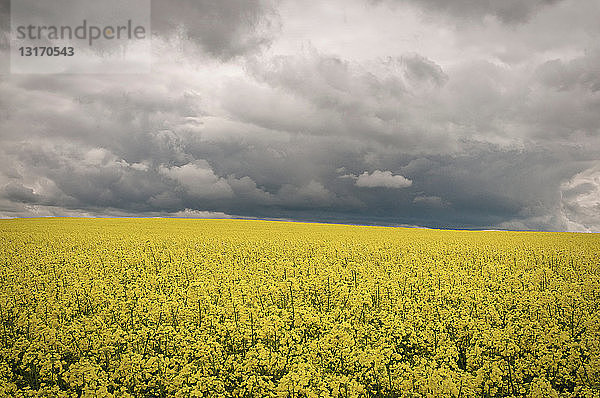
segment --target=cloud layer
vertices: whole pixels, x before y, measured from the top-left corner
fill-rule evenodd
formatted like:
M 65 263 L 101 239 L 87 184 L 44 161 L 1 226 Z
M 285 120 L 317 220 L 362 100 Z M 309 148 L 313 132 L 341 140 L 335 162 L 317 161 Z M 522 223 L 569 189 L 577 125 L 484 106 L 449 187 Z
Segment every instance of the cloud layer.
M 482 19 L 488 16 L 494 17 L 505 23 L 523 23 L 540 11 L 544 7 L 548 7 L 562 0 L 533 0 L 525 1 L 515 0 L 493 1 L 452 0 L 451 1 L 437 0 L 411 0 L 414 4 L 424 7 L 427 11 L 431 11 L 441 13 L 446 13 L 455 18 L 462 19 Z
M 384 171 L 376 170 L 372 173 L 365 172 L 357 177 L 355 185 L 359 187 L 376 188 L 374 187 L 395 188 L 406 188 L 412 186 L 412 181 L 400 175 L 393 175 L 391 171 Z
M 177 1 L 177 6 L 157 0 L 153 2 L 153 73 L 141 75 L 0 75 L 0 217 L 48 215 L 233 216 L 364 223 L 424 225 L 432 227 L 599 231 L 600 83 L 599 5 L 594 1 L 483 2 L 418 0 L 407 2 L 360 0 L 298 3 L 290 1 Z

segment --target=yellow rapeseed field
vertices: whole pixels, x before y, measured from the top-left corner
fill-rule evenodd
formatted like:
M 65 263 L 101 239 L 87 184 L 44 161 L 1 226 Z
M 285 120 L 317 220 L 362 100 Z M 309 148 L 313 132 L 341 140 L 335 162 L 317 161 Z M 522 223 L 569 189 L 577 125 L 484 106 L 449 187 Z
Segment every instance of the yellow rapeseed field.
M 600 396 L 600 234 L 450 231 L 235 220 L 115 219 L 32 219 L 0 221 L 0 396 L 139 397 L 403 397 L 587 397 Z

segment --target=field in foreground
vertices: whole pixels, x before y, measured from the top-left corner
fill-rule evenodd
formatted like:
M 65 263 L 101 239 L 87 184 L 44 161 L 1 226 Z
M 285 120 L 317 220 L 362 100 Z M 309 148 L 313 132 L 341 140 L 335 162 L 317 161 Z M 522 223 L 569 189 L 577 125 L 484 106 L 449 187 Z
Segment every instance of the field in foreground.
M 0 396 L 97 396 L 356 397 L 363 396 L 392 397 L 599 396 L 600 388 L 600 234 L 465 232 L 231 220 L 38 219 L 0 221 Z

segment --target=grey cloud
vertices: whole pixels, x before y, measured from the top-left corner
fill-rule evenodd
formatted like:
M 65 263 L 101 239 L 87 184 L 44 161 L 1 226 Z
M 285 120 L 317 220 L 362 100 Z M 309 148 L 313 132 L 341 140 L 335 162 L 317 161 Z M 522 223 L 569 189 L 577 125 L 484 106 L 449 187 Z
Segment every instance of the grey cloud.
M 335 196 L 321 183 L 311 179 L 308 183 L 302 186 L 296 186 L 289 184 L 284 184 L 278 192 L 278 194 L 281 198 L 285 207 L 290 207 L 301 210 L 306 208 L 311 209 L 317 209 L 323 207 L 328 207 L 335 203 Z
M 429 83 L 429 82 L 437 86 L 441 86 L 446 83 L 448 77 L 444 72 L 441 67 L 434 62 L 418 54 L 411 54 L 402 57 L 401 60 L 406 66 L 405 74 L 406 74 L 409 80 L 413 81 Z
M 10 0 L 0 0 L 0 49 L 7 49 L 10 45 L 10 38 L 9 34 L 10 26 Z M 4 73 L 9 70 L 8 60 L 4 60 L 0 65 L 0 73 Z
M 359 187 L 376 188 L 374 187 L 395 188 L 406 188 L 412 186 L 412 181 L 401 175 L 395 175 L 390 171 L 384 171 L 376 170 L 371 173 L 365 172 L 356 177 L 355 185 Z
M 236 55 L 251 52 L 271 42 L 273 35 L 273 31 L 277 29 L 277 23 L 276 14 L 272 3 L 268 0 L 152 0 L 152 28 L 158 35 L 171 36 L 179 35 L 198 44 L 209 53 L 222 58 L 229 58 Z
M 596 86 L 598 58 L 592 50 L 582 55 L 527 56 L 524 64 L 503 64 L 485 55 L 447 62 L 428 51 L 394 53 L 370 61 L 324 52 L 309 45 L 303 52 L 275 52 L 251 38 L 261 34 L 260 20 L 271 11 L 265 2 L 227 2 L 222 5 L 198 3 L 198 10 L 172 10 L 173 22 L 190 26 L 184 37 L 219 59 L 211 59 L 166 45 L 153 74 L 135 76 L 9 75 L 0 77 L 0 215 L 162 215 L 200 217 L 212 215 L 391 224 L 407 224 L 440 227 L 569 230 L 596 230 L 600 222 L 596 219 L 600 138 L 599 101 Z M 193 21 L 198 11 L 209 10 L 226 26 L 241 26 L 230 31 L 215 29 L 215 37 L 203 39 L 203 30 L 213 22 Z M 482 2 L 464 15 L 500 15 L 499 5 Z M 157 25 L 158 40 L 175 32 L 176 26 L 165 20 Z M 539 2 L 521 9 L 524 15 L 534 13 Z M 500 17 L 509 23 L 523 20 L 516 17 Z M 497 23 L 501 33 L 514 28 Z M 467 7 L 462 1 L 446 7 Z
M 561 185 L 561 210 L 568 230 L 596 232 L 600 232 L 600 165 L 585 170 L 577 174 Z
M 413 203 L 417 205 L 421 205 L 427 207 L 432 207 L 437 208 L 446 207 L 450 205 L 439 196 L 434 196 L 420 195 L 413 198 Z
M 268 0 L 150 0 L 151 26 L 155 39 L 173 40 L 184 48 L 187 41 L 199 46 L 201 50 L 217 58 L 225 59 L 257 51 L 270 44 L 279 28 L 279 23 L 274 1 Z M 82 15 L 82 10 L 75 8 L 67 9 L 42 2 L 30 1 L 21 5 L 21 10 L 28 6 L 31 18 L 52 18 L 64 21 L 65 15 Z M 0 44 L 7 45 L 8 39 L 10 0 L 0 0 Z M 91 2 L 85 2 L 85 9 L 88 13 Z M 102 8 L 104 3 L 98 1 L 94 6 Z M 132 9 L 132 15 L 145 11 Z M 186 51 L 195 51 L 192 47 L 187 47 Z
M 473 128 L 490 127 L 489 120 L 473 120 L 464 112 L 490 105 L 482 99 L 495 100 L 494 108 L 511 110 L 501 88 L 507 78 L 494 68 L 479 68 L 480 80 L 489 85 L 488 91 L 472 90 L 465 83 L 472 73 L 450 75 L 445 91 L 423 91 L 407 86 L 401 69 L 366 70 L 341 60 L 330 66 L 347 72 L 348 79 L 336 80 L 334 93 L 353 98 L 355 114 L 347 115 L 344 107 L 318 108 L 321 84 L 315 84 L 312 93 L 295 84 L 283 85 L 290 72 L 282 68 L 281 76 L 264 74 L 258 82 L 249 77 L 237 82 L 237 106 L 229 106 L 230 96 L 222 96 L 228 115 L 205 115 L 194 96 L 174 107 L 172 98 L 164 98 L 164 107 L 154 86 L 163 86 L 162 80 L 148 80 L 140 94 L 121 96 L 118 89 L 92 92 L 74 85 L 69 96 L 88 96 L 90 101 L 54 101 L 45 118 L 51 122 L 44 127 L 24 125 L 32 135 L 13 136 L 10 141 L 23 142 L 4 149 L 22 171 L 4 177 L 7 184 L 22 184 L 24 188 L 39 185 L 41 180 L 50 180 L 54 188 L 36 197 L 20 192 L 32 205 L 95 212 L 107 209 L 138 214 L 177 213 L 189 209 L 247 216 L 363 221 L 418 224 L 429 226 L 505 226 L 547 229 L 565 225 L 563 220 L 543 217 L 560 208 L 559 185 L 584 167 L 575 160 L 593 156 L 584 149 L 573 148 L 570 155 L 561 146 L 549 153 L 533 148 L 517 150 L 488 143 L 499 136 L 496 128 L 481 133 L 480 141 L 473 139 Z M 368 119 L 371 111 L 386 103 L 410 110 L 402 117 L 381 120 L 379 129 L 365 130 L 357 120 Z M 293 119 L 293 105 L 283 121 L 277 124 L 277 98 L 295 98 L 306 105 L 304 118 Z M 384 84 L 357 84 L 354 76 L 371 76 L 366 81 L 379 83 L 395 76 L 413 93 L 382 96 Z M 47 93 L 38 89 L 44 85 L 17 84 L 10 104 L 18 108 L 19 101 Z M 381 177 L 385 180 L 369 187 L 403 185 L 403 189 L 366 189 L 355 184 L 366 170 L 398 170 L 398 176 L 390 172 L 370 173 L 362 179 Z M 423 108 L 419 95 L 436 100 L 436 118 L 430 117 L 430 107 Z M 428 130 L 407 146 L 406 128 Z M 251 94 L 259 86 L 263 98 L 272 96 L 273 102 L 257 103 Z M 452 135 L 438 125 L 448 123 L 453 117 L 457 126 Z M 463 105 L 451 94 L 453 90 L 473 99 Z M 336 169 L 342 167 L 356 179 L 340 179 Z M 5 197 L 17 199 L 15 188 L 5 188 Z M 334 115 L 343 125 L 328 124 L 326 115 Z M 305 76 L 310 76 L 319 61 L 311 60 Z M 499 112 L 500 117 L 518 120 L 508 111 Z M 67 102 L 72 112 L 59 111 Z M 101 116 L 116 115 L 116 122 Z M 451 147 L 434 142 L 455 142 Z M 77 145 L 67 143 L 77 136 Z M 15 120 L 4 120 L 18 128 Z M 17 204 L 12 212 L 22 211 Z M 124 117 L 133 112 L 136 118 Z
M 213 171 L 206 161 L 199 160 L 180 166 L 167 167 L 161 166 L 158 172 L 176 181 L 185 189 L 185 192 L 195 198 L 202 198 L 217 199 L 228 198 L 232 196 L 233 192 L 226 180 L 215 175 Z
M 548 61 L 538 67 L 537 71 L 538 77 L 543 84 L 560 91 L 572 90 L 578 88 L 595 92 L 600 91 L 600 51 L 594 51 L 570 61 L 566 62 L 559 59 Z
M 432 149 L 438 145 L 447 148 L 446 133 L 440 134 L 432 130 L 423 132 L 421 122 L 415 119 L 413 108 L 429 108 L 437 105 L 437 96 L 446 77 L 441 67 L 427 58 L 414 54 L 386 59 L 375 67 L 370 68 L 329 55 L 321 54 L 314 50 L 310 50 L 301 56 L 278 56 L 261 62 L 253 61 L 248 63 L 248 70 L 262 83 L 268 86 L 247 85 L 248 95 L 237 89 L 234 103 L 225 105 L 234 112 L 234 108 L 242 110 L 236 114 L 251 123 L 267 123 L 271 127 L 318 135 L 366 136 L 383 144 L 402 142 L 406 149 L 417 147 L 424 136 L 437 135 L 430 143 Z M 278 98 L 282 100 L 269 100 L 270 107 L 261 107 L 262 115 L 256 109 L 256 100 L 240 103 L 242 97 L 258 98 L 258 103 L 269 97 Z M 292 102 L 298 113 L 288 118 L 289 112 L 287 107 Z M 293 130 L 286 126 L 293 120 Z M 248 102 L 252 108 L 248 111 Z
M 37 195 L 40 199 L 32 203 L 43 205 L 50 205 L 70 208 L 103 207 L 123 208 L 134 211 L 148 208 L 147 199 L 166 189 L 165 185 L 159 180 L 129 164 L 103 148 L 94 148 L 76 147 L 66 144 L 40 145 L 30 144 L 15 150 L 16 154 L 14 160 L 24 171 L 22 179 L 28 181 L 30 185 L 43 185 Z
M 480 20 L 487 16 L 492 16 L 498 18 L 501 22 L 512 24 L 525 22 L 542 9 L 557 3 L 562 0 L 532 0 L 526 1 L 518 0 L 488 1 L 458 0 L 411 0 L 412 3 L 425 8 L 428 11 L 439 13 L 444 13 L 463 20 L 470 20 L 468 19 Z M 396 0 L 387 0 L 390 1 L 398 1 Z
M 39 201 L 39 197 L 32 188 L 26 187 L 19 183 L 15 182 L 11 182 L 3 187 L 3 197 L 12 201 L 26 203 L 35 203 Z
M 249 71 L 258 78 L 271 86 L 288 91 L 307 99 L 320 108 L 345 110 L 350 111 L 367 104 L 379 96 L 391 98 L 398 98 L 404 94 L 404 83 L 399 73 L 394 69 L 398 66 L 391 62 L 384 66 L 386 70 L 379 76 L 364 70 L 358 65 L 350 63 L 338 57 L 320 54 L 314 50 L 310 50 L 302 56 L 280 56 L 271 58 L 266 62 L 257 60 L 248 64 Z M 366 96 L 361 99 L 361 94 Z

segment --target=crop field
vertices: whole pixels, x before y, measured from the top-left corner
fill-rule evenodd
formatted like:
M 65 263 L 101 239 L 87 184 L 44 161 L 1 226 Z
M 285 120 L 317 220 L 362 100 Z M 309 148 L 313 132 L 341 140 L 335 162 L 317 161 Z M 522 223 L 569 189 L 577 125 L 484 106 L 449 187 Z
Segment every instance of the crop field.
M 0 396 L 137 397 L 592 397 L 600 396 L 600 234 L 453 231 L 234 220 L 97 219 L 0 220 Z

